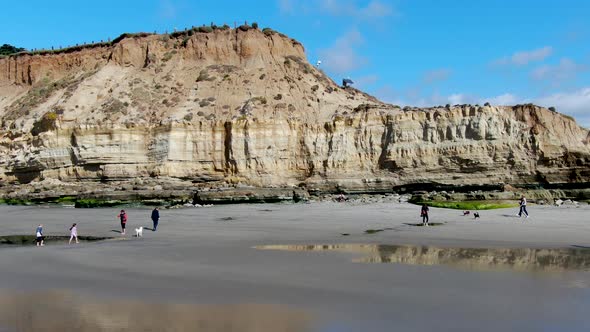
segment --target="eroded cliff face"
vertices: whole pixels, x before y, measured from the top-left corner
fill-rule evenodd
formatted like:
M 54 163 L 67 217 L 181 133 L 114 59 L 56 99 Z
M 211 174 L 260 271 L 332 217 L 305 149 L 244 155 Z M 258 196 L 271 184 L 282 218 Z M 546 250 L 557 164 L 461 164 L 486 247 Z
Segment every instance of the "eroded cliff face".
M 94 182 L 125 181 L 138 178 L 159 180 L 176 178 L 187 184 L 212 187 L 239 184 L 266 187 L 298 186 L 323 190 L 344 189 L 364 191 L 384 190 L 399 185 L 430 182 L 453 184 L 526 183 L 572 183 L 589 181 L 590 175 L 589 131 L 580 127 L 569 117 L 532 105 L 508 107 L 458 105 L 447 108 L 405 109 L 383 103 L 355 89 L 342 89 L 306 61 L 302 44 L 278 34 L 268 34 L 252 29 L 247 31 L 229 30 L 195 34 L 181 38 L 157 35 L 124 39 L 117 44 L 56 55 L 27 55 L 0 59 L 0 116 L 3 122 L 0 137 L 0 178 L 3 184 L 18 184 L 54 179 L 66 182 Z

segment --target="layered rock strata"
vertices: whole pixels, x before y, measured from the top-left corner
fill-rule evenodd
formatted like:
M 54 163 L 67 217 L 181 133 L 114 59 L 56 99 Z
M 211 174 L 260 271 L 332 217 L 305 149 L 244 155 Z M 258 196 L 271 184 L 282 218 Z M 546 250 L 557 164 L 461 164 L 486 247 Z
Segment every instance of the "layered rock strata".
M 202 192 L 217 188 L 288 188 L 292 198 L 296 196 L 293 187 L 311 192 L 387 192 L 404 185 L 435 183 L 453 186 L 500 184 L 581 184 L 590 180 L 590 134 L 570 117 L 533 105 L 502 106 L 452 105 L 430 108 L 401 108 L 381 102 L 355 89 L 342 89 L 319 70 L 308 64 L 301 44 L 283 35 L 256 30 L 228 29 L 182 35 L 153 35 L 125 38 L 112 45 L 103 45 L 74 52 L 40 55 L 22 55 L 0 58 L 0 180 L 4 196 L 45 181 L 55 181 L 52 189 L 59 195 L 73 184 L 82 183 L 76 194 L 99 195 L 107 188 L 130 192 L 134 187 L 121 190 L 129 181 L 144 180 L 169 191 Z M 202 198 L 216 195 L 201 193 Z

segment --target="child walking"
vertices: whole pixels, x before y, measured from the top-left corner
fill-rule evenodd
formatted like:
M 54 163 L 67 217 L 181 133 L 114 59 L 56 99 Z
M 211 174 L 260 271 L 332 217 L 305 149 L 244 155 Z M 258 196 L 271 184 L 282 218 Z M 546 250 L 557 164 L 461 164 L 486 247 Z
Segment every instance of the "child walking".
M 44 240 L 43 229 L 43 225 L 41 224 L 39 224 L 36 230 L 36 245 L 39 246 L 44 246 Z
M 127 220 L 127 215 L 125 211 L 126 210 L 121 210 L 119 215 L 118 216 L 119 220 L 120 218 L 121 230 L 121 234 L 125 236 L 125 232 Z
M 74 223 L 70 228 L 70 235 L 69 244 L 71 244 L 73 239 L 75 239 L 75 243 L 77 244 L 79 243 L 78 239 L 77 228 L 77 223 Z

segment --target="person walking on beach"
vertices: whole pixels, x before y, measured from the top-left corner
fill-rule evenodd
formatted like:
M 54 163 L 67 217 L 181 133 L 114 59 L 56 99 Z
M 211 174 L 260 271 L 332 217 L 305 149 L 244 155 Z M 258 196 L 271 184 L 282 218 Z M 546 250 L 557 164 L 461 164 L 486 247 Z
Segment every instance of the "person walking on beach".
M 43 226 L 42 224 L 41 224 L 39 224 L 36 230 L 36 245 L 39 246 L 44 246 Z
M 121 234 L 124 235 L 125 235 L 126 224 L 127 220 L 127 215 L 125 211 L 126 210 L 121 210 L 119 215 L 118 216 L 119 220 L 120 218 L 121 230 Z
M 422 225 L 424 226 L 428 226 L 429 218 L 428 213 L 429 209 L 427 205 L 425 204 L 424 203 L 421 209 L 421 214 L 420 214 L 422 218 Z
M 158 207 L 155 207 L 151 214 L 151 218 L 153 222 L 153 226 L 152 231 L 156 231 L 158 225 L 159 219 L 159 211 Z
M 75 243 L 77 244 L 79 243 L 78 239 L 77 228 L 77 223 L 74 223 L 70 228 L 70 237 L 69 244 L 71 244 L 73 239 L 75 239 Z
M 526 196 L 522 195 L 519 203 L 520 207 L 519 213 L 518 214 L 519 218 L 522 217 L 523 211 L 526 216 L 527 219 L 529 216 L 528 212 L 526 209 L 527 202 L 525 197 Z

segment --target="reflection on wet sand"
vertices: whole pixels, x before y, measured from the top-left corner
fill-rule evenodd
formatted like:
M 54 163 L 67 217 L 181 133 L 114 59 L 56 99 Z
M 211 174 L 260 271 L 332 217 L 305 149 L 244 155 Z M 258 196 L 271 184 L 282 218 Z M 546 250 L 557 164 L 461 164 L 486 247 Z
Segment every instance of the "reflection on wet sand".
M 255 248 L 270 250 L 305 251 L 322 251 L 329 250 L 360 253 L 366 256 L 354 261 L 368 263 L 397 263 L 419 265 L 450 265 L 479 270 L 505 268 L 526 271 L 550 271 L 585 270 L 590 268 L 590 249 L 557 249 L 505 248 L 501 249 L 495 248 L 441 248 L 426 246 L 410 246 L 363 244 L 336 244 L 332 245 L 278 245 L 260 246 Z
M 32 293 L 0 292 L 0 331 L 17 331 L 21 332 L 38 331 L 217 331 L 225 332 L 234 331 L 259 331 L 263 332 L 286 331 L 292 332 L 310 330 L 310 318 L 307 313 L 282 306 L 250 304 L 236 305 L 207 305 L 151 303 L 126 301 L 102 300 L 73 295 L 67 292 L 55 291 L 51 292 Z

